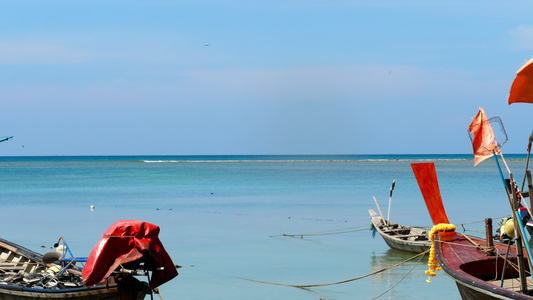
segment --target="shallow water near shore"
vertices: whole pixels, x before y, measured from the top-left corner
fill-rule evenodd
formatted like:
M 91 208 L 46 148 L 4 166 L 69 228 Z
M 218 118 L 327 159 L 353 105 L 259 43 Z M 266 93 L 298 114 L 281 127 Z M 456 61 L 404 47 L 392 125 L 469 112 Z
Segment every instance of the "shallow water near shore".
M 373 238 L 369 229 L 368 209 L 377 210 L 373 196 L 379 201 L 382 212 L 387 215 L 391 183 L 396 179 L 390 214 L 392 221 L 408 225 L 430 226 L 431 222 L 410 165 L 419 162 L 435 162 L 444 204 L 451 222 L 473 234 L 482 235 L 483 220 L 491 216 L 495 223 L 510 211 L 495 161 L 486 161 L 475 167 L 470 155 L 347 156 L 259 156 L 57 157 L 4 157 L 0 159 L 0 195 L 3 205 L 3 238 L 43 254 L 63 235 L 76 256 L 87 256 L 105 230 L 117 220 L 136 219 L 156 224 L 161 227 L 160 239 L 175 263 L 181 266 L 178 277 L 159 288 L 164 299 L 372 299 L 383 295 L 379 299 L 460 299 L 455 283 L 443 272 L 439 272 L 430 285 L 426 283 L 427 256 L 387 269 L 414 255 L 390 250 L 379 236 Z M 525 162 L 522 156 L 507 155 L 509 166 L 520 184 Z M 384 269 L 388 270 L 364 278 L 343 283 L 338 282 L 360 277 Z M 284 285 L 324 285 L 310 288 L 297 288 Z

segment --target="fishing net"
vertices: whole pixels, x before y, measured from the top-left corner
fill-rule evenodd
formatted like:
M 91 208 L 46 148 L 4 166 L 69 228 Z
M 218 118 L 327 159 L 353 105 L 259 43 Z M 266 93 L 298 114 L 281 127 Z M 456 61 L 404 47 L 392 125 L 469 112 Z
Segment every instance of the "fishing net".
M 471 141 L 474 145 L 475 132 L 481 127 L 490 128 L 494 136 L 491 143 L 487 143 L 480 147 L 474 150 L 474 154 L 483 155 L 488 152 L 490 153 L 495 147 L 500 148 L 508 141 L 508 137 L 500 117 L 496 116 L 479 123 L 471 125 L 468 130 L 468 134 Z

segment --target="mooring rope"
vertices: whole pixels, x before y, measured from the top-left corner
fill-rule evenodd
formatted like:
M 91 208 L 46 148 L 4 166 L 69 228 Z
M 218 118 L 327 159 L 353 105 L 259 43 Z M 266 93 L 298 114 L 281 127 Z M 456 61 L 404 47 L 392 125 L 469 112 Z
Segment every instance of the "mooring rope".
M 235 277 L 239 279 L 253 282 L 266 284 L 283 286 L 299 288 L 305 288 L 318 287 L 327 286 L 345 283 L 355 281 L 361 279 L 383 272 L 394 268 L 412 260 L 418 257 L 422 257 L 428 253 L 429 253 L 429 249 L 423 252 L 401 262 L 391 266 L 373 272 L 365 275 L 345 280 L 330 283 L 316 284 L 300 285 L 296 285 L 280 283 L 263 281 L 251 279 Z
M 376 297 L 372 298 L 372 300 L 373 300 L 377 299 L 381 297 L 390 291 L 394 288 L 408 276 L 415 268 L 420 262 L 424 256 L 421 255 L 419 259 L 416 263 L 398 282 L 392 286 L 387 290 L 381 294 Z
M 336 229 L 325 231 L 307 233 L 289 234 L 273 235 L 270 237 L 281 236 L 293 237 L 314 236 L 328 235 L 341 234 L 355 232 L 364 231 L 368 231 L 369 225 L 359 225 L 361 226 L 350 227 L 346 228 Z
M 285 234 L 275 235 L 271 235 L 270 237 L 284 236 L 287 237 L 298 237 L 302 238 L 305 236 L 316 236 L 331 235 L 340 234 L 351 233 L 355 232 L 368 231 L 369 225 L 360 225 L 358 226 L 329 230 L 330 231 L 325 231 L 306 233 Z M 466 229 L 464 225 L 470 225 L 480 223 L 485 223 L 485 219 L 480 221 L 477 221 L 465 223 L 458 224 L 457 227 L 460 226 L 463 228 L 463 233 L 468 231 L 473 232 L 484 232 L 484 230 Z M 430 230 L 432 226 L 409 226 L 413 227 Z M 500 219 L 505 218 L 511 215 L 507 215 L 493 218 L 494 219 Z

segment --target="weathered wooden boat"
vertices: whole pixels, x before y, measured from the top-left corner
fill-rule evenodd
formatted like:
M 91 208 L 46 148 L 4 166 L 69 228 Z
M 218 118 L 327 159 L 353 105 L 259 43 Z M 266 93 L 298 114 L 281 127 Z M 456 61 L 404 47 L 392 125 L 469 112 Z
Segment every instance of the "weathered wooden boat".
M 507 244 L 496 242 L 492 245 L 487 240 L 469 236 L 454 234 L 439 237 L 434 246 L 435 255 L 442 269 L 455 280 L 461 297 L 466 300 L 477 299 L 533 299 L 531 291 L 533 287 L 531 276 L 524 277 L 527 283 L 524 291 L 522 285 L 518 265 L 520 264 L 515 245 L 508 248 Z M 524 272 L 529 273 L 528 261 L 525 261 Z
M 59 252 L 52 251 L 43 255 L 4 239 L 0 239 L 0 299 L 20 300 L 31 299 L 71 299 L 94 300 L 98 299 L 135 300 L 144 299 L 146 295 L 157 291 L 157 287 L 178 275 L 175 267 L 157 238 L 159 227 L 145 222 L 137 221 L 119 221 L 110 227 L 102 239 L 95 247 L 88 258 L 72 257 L 72 253 L 62 237 L 54 246 L 63 249 Z M 147 281 L 138 280 L 137 276 L 146 276 Z M 109 261 L 120 261 L 119 265 L 108 264 Z
M 500 237 L 493 234 L 492 225 L 492 220 L 486 219 L 486 238 L 481 238 L 458 234 L 454 230 L 438 231 L 440 225 L 450 225 L 441 201 L 435 169 L 432 163 L 411 164 L 435 226 L 430 233 L 430 238 L 435 239 L 430 256 L 430 269 L 426 273 L 431 276 L 436 276 L 431 270 L 438 270 L 437 262 L 432 262 L 432 254 L 440 266 L 456 283 L 462 299 L 467 300 L 525 299 L 533 300 L 533 285 L 530 274 L 530 263 L 522 248 L 522 241 L 519 237 L 512 246 L 513 239 L 509 239 L 507 243 L 494 242 L 494 239 Z
M 0 238 L 0 299 L 36 299 L 40 298 L 51 299 L 121 299 L 121 294 L 117 283 L 113 281 L 107 285 L 101 284 L 88 288 L 84 285 L 79 273 L 68 271 L 60 276 L 56 272 L 58 264 L 46 264 L 43 260 L 43 255 L 6 240 Z M 139 283 L 139 290 L 146 291 L 145 287 Z
M 402 251 L 420 253 L 428 250 L 432 246 L 428 236 L 428 231 L 422 228 L 407 226 L 392 222 L 387 222 L 373 210 L 368 209 L 373 228 L 380 234 L 388 246 L 393 249 Z
M 533 132 L 529 138 L 527 158 L 524 179 L 521 189 L 517 184 L 501 152 L 502 143 L 498 142 L 491 124 L 493 119 L 487 119 L 484 111 L 481 107 L 468 128 L 475 158 L 475 165 L 490 157 L 494 157 L 505 189 L 513 217 L 500 227 L 500 240 L 503 229 L 508 239 L 508 244 L 495 242 L 490 218 L 486 220 L 486 238 L 482 239 L 458 234 L 454 232 L 438 232 L 433 246 L 434 257 L 443 270 L 455 280 L 462 298 L 466 300 L 491 299 L 524 299 L 533 300 L 533 284 L 531 276 L 533 255 L 532 255 L 530 239 L 526 233 L 531 213 L 525 200 L 527 196 L 530 200 L 529 208 L 533 206 L 533 182 L 531 172 L 528 168 L 533 137 Z M 448 226 L 449 222 L 446 216 L 438 188 L 438 183 L 434 167 L 412 165 L 413 169 L 434 224 L 440 224 L 433 228 L 438 229 L 442 225 Z M 533 59 L 532 58 L 517 71 L 517 75 L 512 85 L 508 99 L 509 104 L 518 102 L 533 103 Z M 497 156 L 500 156 L 510 177 L 505 179 Z M 427 271 L 428 275 L 434 276 L 433 268 L 438 269 L 430 254 L 430 270 Z M 499 136 L 507 140 L 503 125 L 498 117 L 495 123 L 504 134 Z M 527 191 L 522 191 L 527 178 Z

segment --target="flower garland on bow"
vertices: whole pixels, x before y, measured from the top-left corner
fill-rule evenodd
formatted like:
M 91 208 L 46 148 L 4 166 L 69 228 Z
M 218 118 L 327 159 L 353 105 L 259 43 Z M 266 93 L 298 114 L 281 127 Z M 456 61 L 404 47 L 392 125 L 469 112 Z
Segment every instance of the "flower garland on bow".
M 434 225 L 429 234 L 430 239 L 432 243 L 431 242 L 431 247 L 428 262 L 429 269 L 424 272 L 429 276 L 426 282 L 431 284 L 431 277 L 437 276 L 436 275 L 435 271 L 440 271 L 441 268 L 436 258 L 434 249 L 434 245 L 435 233 L 439 232 L 440 236 L 455 234 L 456 225 L 443 223 Z

